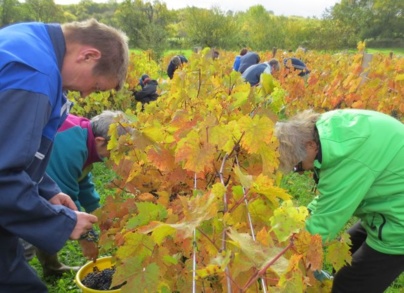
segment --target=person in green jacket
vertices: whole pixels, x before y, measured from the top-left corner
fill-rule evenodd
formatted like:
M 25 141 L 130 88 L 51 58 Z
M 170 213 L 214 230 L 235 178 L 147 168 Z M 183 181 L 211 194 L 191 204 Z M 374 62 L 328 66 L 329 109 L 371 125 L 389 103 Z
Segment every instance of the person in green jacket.
M 293 171 L 299 165 L 300 171 L 312 170 L 317 180 L 318 197 L 310 206 L 311 214 L 306 223 L 307 230 L 311 233 L 321 235 L 323 241 L 333 240 L 354 215 L 361 220 L 348 230 L 352 243 L 352 264 L 344 267 L 335 273 L 332 292 L 383 292 L 404 270 L 404 125 L 394 118 L 382 113 L 366 110 L 343 109 L 331 111 L 321 114 L 308 110 L 301 112 L 287 121 L 276 123 L 275 134 L 279 141 L 280 169 L 285 172 Z

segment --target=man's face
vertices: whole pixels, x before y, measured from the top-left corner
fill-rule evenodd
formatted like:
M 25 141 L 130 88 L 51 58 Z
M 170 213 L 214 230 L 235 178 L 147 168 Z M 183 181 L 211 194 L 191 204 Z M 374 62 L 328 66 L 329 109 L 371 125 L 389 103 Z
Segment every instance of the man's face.
M 92 67 L 86 67 L 81 69 L 74 78 L 70 80 L 69 84 L 64 86 L 64 90 L 78 91 L 83 98 L 94 92 L 107 91 L 116 88 L 117 84 L 116 80 L 102 76 L 95 76 L 92 72 Z
M 81 97 L 87 97 L 90 93 L 100 91 L 106 91 L 117 88 L 118 80 L 110 76 L 100 75 L 96 76 L 93 72 L 101 57 L 101 55 L 99 51 L 93 48 L 84 47 L 73 50 L 74 52 L 67 56 L 65 58 L 62 69 L 63 90 L 80 92 Z

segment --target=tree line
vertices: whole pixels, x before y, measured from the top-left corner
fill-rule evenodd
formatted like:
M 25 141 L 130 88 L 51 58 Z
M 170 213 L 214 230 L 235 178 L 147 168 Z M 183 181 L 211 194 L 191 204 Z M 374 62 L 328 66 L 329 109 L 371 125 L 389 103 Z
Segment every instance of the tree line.
M 261 5 L 251 6 L 248 10 L 240 12 L 223 11 L 217 7 L 206 9 L 191 7 L 171 11 L 163 1 L 125 0 L 119 3 L 115 0 L 104 3 L 96 3 L 91 0 L 82 0 L 79 4 L 65 5 L 56 5 L 53 0 L 27 0 L 23 3 L 16 0 L 0 0 L 0 27 L 6 26 L 13 23 L 25 21 L 59 22 L 79 21 L 93 17 L 102 22 L 122 29 L 130 37 L 130 47 L 144 50 L 151 49 L 159 56 L 167 49 L 176 49 L 198 47 L 209 47 L 227 50 L 240 50 L 243 46 L 259 51 L 270 50 L 275 47 L 290 50 L 300 47 L 319 50 L 337 50 L 355 48 L 358 41 L 366 41 L 370 47 L 404 47 L 404 0 L 343 0 L 324 12 L 321 18 L 290 16 L 278 16 Z

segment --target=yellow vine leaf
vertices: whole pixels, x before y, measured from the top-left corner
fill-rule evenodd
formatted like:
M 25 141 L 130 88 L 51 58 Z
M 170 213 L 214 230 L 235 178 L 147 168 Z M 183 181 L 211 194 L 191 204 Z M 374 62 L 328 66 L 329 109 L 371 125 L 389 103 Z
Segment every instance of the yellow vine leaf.
M 176 165 L 175 164 L 175 158 L 171 151 L 165 148 L 161 147 L 156 147 L 150 149 L 147 154 L 147 157 L 153 165 L 161 171 L 169 171 L 175 169 Z
M 241 142 L 242 147 L 246 149 L 250 153 L 257 153 L 262 147 L 266 147 L 271 142 L 273 133 L 273 128 L 274 124 L 272 120 L 265 116 L 261 117 L 257 115 L 253 118 L 247 116 L 243 116 L 239 119 L 240 131 L 244 133 L 243 138 Z M 258 141 L 257 138 L 261 138 Z
M 243 173 L 238 166 L 235 166 L 234 169 L 235 173 L 241 184 L 244 188 L 249 189 L 251 186 L 253 182 L 253 176 L 249 175 L 247 175 L 243 174 Z
M 312 235 L 307 231 L 304 230 L 296 235 L 294 243 L 297 252 L 305 256 L 306 264 L 313 271 L 317 270 L 321 270 L 323 265 L 323 247 L 322 240 L 321 236 L 317 235 Z
M 286 271 L 285 274 L 281 275 L 281 277 L 278 283 L 278 287 L 280 287 L 282 293 L 283 292 L 305 292 L 304 288 L 303 275 L 299 267 L 301 256 L 295 255 L 291 255 L 293 256 L 289 259 L 289 263 Z
M 158 264 L 154 263 L 143 265 L 140 262 L 136 257 L 132 257 L 122 262 L 122 263 L 117 269 L 113 276 L 112 286 L 118 285 L 126 281 L 127 283 L 121 288 L 122 292 L 156 292 L 159 285 L 159 280 L 160 270 Z
M 275 210 L 273 215 L 270 220 L 272 226 L 270 231 L 273 231 L 280 241 L 284 241 L 288 239 L 292 234 L 298 232 L 305 227 L 305 221 L 308 215 L 307 208 L 303 207 L 295 207 L 292 201 L 288 200 L 282 203 L 281 207 Z
M 332 243 L 327 246 L 326 261 L 331 264 L 332 264 L 335 269 L 338 270 L 347 264 L 351 264 L 352 258 L 350 251 L 350 249 L 351 241 L 349 236 L 345 231 L 341 236 L 340 240 L 333 241 Z
M 290 199 L 290 195 L 283 189 L 274 185 L 274 180 L 266 175 L 261 174 L 255 178 L 252 186 L 250 191 L 258 193 L 264 195 L 268 200 L 273 201 L 280 199 L 287 200 L 283 205 L 288 205 L 292 203 L 288 200 Z
M 213 193 L 208 193 L 201 196 L 196 196 L 190 199 L 181 197 L 180 199 L 182 204 L 182 211 L 185 217 L 182 220 L 175 224 L 168 224 L 158 221 L 154 221 L 149 224 L 139 228 L 139 232 L 147 234 L 157 229 L 161 233 L 156 235 L 156 236 L 160 242 L 165 236 L 172 235 L 172 230 L 163 226 L 168 226 L 176 230 L 178 236 L 185 238 L 190 237 L 193 233 L 193 231 L 205 221 L 214 218 L 218 213 L 217 196 Z
M 264 73 L 260 75 L 261 85 L 264 91 L 265 95 L 267 95 L 271 94 L 274 90 L 275 87 L 273 75 Z
M 212 162 L 215 158 L 216 154 L 216 150 L 212 144 L 206 143 L 200 143 L 199 133 L 195 130 L 191 130 L 185 138 L 179 141 L 175 154 L 175 158 L 176 162 L 183 162 L 184 166 L 183 167 L 187 170 L 192 171 L 197 173 L 205 170 L 205 168 L 209 170 L 211 167 Z
M 220 272 L 224 272 L 231 259 L 231 252 L 229 251 L 224 251 L 223 254 L 219 254 L 214 258 L 213 258 L 207 266 L 201 269 L 196 270 L 198 277 L 204 278 L 211 275 L 214 275 Z
M 263 268 L 276 257 L 281 253 L 282 249 L 277 247 L 265 247 L 260 243 L 252 239 L 251 235 L 244 233 L 240 233 L 230 228 L 227 234 L 230 238 L 229 243 L 237 247 L 242 255 L 250 261 L 256 267 L 260 269 Z M 288 260 L 284 256 L 280 256 L 270 267 L 273 271 L 280 275 L 285 271 L 288 265 Z

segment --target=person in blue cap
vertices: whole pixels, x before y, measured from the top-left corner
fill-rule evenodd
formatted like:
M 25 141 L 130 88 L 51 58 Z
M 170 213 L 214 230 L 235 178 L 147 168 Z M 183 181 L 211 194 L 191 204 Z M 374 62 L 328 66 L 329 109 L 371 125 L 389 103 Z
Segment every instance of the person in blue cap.
M 301 60 L 297 58 L 293 57 L 289 58 L 287 58 L 283 61 L 285 69 L 287 70 L 286 76 L 293 70 L 294 71 L 299 71 L 298 76 L 302 76 L 301 77 L 308 75 L 310 72 L 305 63 Z

